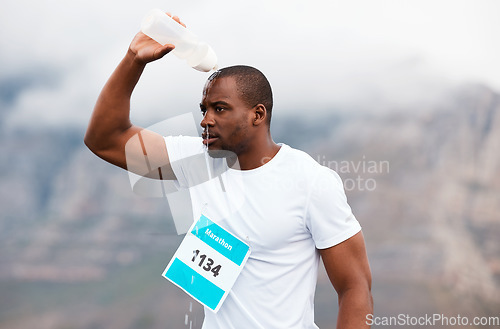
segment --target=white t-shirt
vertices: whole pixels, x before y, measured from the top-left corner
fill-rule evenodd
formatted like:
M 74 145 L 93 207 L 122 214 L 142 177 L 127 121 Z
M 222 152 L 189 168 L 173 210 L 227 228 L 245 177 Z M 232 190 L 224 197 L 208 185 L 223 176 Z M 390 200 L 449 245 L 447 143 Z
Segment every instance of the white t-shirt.
M 165 137 L 168 154 L 180 188 L 189 188 L 193 209 L 193 219 L 197 220 L 202 213 L 247 243 L 252 250 L 246 264 L 227 298 L 217 314 L 206 308 L 203 329 L 307 329 L 318 328 L 314 323 L 314 298 L 319 260 L 318 250 L 334 246 L 359 232 L 361 228 L 348 205 L 341 180 L 335 172 L 319 164 L 305 153 L 282 144 L 278 153 L 268 162 L 253 170 L 236 170 L 228 168 L 225 159 L 208 157 L 200 137 Z M 207 175 L 207 166 L 212 170 L 211 176 Z M 198 161 L 203 152 L 205 161 Z

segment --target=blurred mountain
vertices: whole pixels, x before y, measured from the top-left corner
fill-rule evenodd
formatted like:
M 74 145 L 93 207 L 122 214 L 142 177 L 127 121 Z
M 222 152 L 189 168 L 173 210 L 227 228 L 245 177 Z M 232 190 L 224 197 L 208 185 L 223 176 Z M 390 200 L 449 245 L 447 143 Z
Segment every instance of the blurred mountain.
M 374 292 L 379 297 L 376 309 L 381 310 L 383 315 L 412 314 L 488 315 L 497 314 L 500 304 L 500 191 L 500 152 L 500 96 L 484 86 L 468 85 L 457 89 L 439 104 L 431 108 L 417 108 L 387 116 L 372 115 L 343 121 L 332 132 L 327 141 L 323 140 L 310 147 L 310 153 L 325 155 L 339 170 L 346 183 L 351 182 L 354 188 L 347 192 L 351 204 L 364 229 L 374 275 Z M 349 160 L 352 164 L 343 171 L 342 160 Z
M 437 314 L 483 316 L 498 313 L 500 302 L 500 178 L 497 174 L 500 168 L 500 95 L 483 86 L 467 85 L 455 90 L 433 106 L 388 111 L 382 114 L 360 111 L 313 118 L 275 116 L 273 124 L 274 139 L 305 150 L 319 162 L 337 171 L 343 179 L 350 203 L 363 228 L 373 272 L 373 290 L 377 314 L 383 316 Z M 202 320 L 201 308 L 160 276 L 182 237 L 176 234 L 167 202 L 162 199 L 143 198 L 133 194 L 125 171 L 104 163 L 84 147 L 82 130 L 61 129 L 20 131 L 4 130 L 0 135 L 0 209 L 0 328 L 132 328 L 199 328 Z M 317 323 L 325 329 L 334 327 L 335 296 L 326 276 L 322 271 L 316 299 Z

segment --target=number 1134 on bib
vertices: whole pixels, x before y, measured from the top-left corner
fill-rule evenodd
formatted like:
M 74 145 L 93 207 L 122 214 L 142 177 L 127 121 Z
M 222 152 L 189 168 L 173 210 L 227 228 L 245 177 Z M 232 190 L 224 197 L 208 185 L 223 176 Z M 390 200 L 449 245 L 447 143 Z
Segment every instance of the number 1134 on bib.
M 178 286 L 195 299 L 211 310 L 217 312 L 231 289 L 242 270 L 250 253 L 250 247 L 240 239 L 203 215 L 194 223 L 163 273 L 164 277 Z

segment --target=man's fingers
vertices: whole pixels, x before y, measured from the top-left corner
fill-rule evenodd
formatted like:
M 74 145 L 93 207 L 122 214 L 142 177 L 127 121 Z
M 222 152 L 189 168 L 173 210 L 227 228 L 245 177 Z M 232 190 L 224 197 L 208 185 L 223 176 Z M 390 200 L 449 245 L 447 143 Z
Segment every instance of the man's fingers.
M 169 12 L 164 13 L 173 19 L 177 22 L 184 27 L 186 27 L 186 25 L 182 22 L 181 21 L 179 17 L 175 15 L 173 15 Z
M 173 16 L 172 18 L 177 22 L 183 26 L 186 27 L 186 25 L 179 20 L 181 19 L 177 16 Z
M 155 50 L 154 55 L 153 54 L 154 59 L 160 59 L 175 48 L 175 46 L 171 44 L 167 44 L 162 47 Z

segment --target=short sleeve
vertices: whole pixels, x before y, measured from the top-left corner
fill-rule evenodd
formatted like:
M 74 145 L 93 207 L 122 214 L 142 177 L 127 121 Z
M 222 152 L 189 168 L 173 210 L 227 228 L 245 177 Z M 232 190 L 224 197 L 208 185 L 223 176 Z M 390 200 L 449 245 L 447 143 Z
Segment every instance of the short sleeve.
M 187 188 L 196 185 L 198 181 L 206 181 L 207 174 L 204 151 L 201 137 L 179 136 L 169 136 L 164 137 L 170 164 L 178 182 L 180 188 Z
M 361 227 L 348 204 L 341 179 L 335 171 L 322 166 L 314 181 L 310 194 L 306 211 L 306 227 L 310 232 L 317 248 L 322 249 L 329 248 L 346 240 L 360 231 Z

